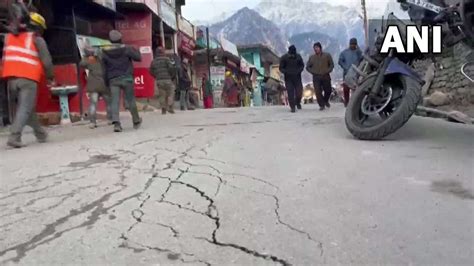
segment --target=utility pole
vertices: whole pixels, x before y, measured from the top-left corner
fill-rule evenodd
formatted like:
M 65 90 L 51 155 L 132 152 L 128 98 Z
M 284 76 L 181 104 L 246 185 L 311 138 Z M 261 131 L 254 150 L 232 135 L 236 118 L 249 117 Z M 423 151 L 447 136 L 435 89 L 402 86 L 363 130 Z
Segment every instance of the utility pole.
M 210 50 L 210 44 L 209 29 L 210 28 L 206 27 L 206 31 L 207 47 L 207 54 L 208 70 L 208 79 L 211 80 L 211 67 Z
M 367 48 L 369 45 L 369 40 L 368 23 L 367 10 L 366 6 L 366 2 L 365 0 L 361 0 L 361 4 L 363 15 L 364 34 L 365 38 L 365 44 Z
M 83 119 L 84 112 L 83 101 L 83 95 L 84 93 L 83 88 L 81 85 L 81 69 L 79 65 L 79 63 L 76 64 L 77 74 L 78 90 L 79 96 L 80 118 L 81 122 Z M 76 41 L 77 43 L 77 25 L 76 18 L 75 7 L 73 4 L 71 13 L 73 22 L 73 30 Z M 79 57 L 81 57 L 80 54 Z

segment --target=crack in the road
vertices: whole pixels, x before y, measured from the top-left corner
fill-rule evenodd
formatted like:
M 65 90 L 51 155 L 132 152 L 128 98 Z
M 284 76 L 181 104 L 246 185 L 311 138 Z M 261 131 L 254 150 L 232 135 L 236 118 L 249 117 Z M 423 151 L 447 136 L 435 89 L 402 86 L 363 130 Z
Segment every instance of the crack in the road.
M 186 173 L 192 174 L 196 174 L 209 176 L 214 178 L 218 180 L 218 184 L 216 190 L 215 194 L 214 192 L 214 197 L 216 197 L 220 192 L 221 186 L 227 183 L 227 181 L 223 180 L 223 178 L 221 176 L 208 173 L 202 172 L 189 171 Z
M 246 178 L 249 179 L 253 180 L 257 182 L 259 182 L 272 187 L 277 191 L 280 191 L 280 188 L 277 186 L 267 181 L 257 177 L 245 174 L 233 173 L 222 173 L 222 175 L 227 176 L 232 176 L 233 178 L 238 177 Z
M 275 203 L 275 205 L 274 212 L 277 219 L 278 223 L 286 227 L 290 230 L 298 233 L 305 236 L 307 239 L 316 244 L 320 252 L 320 256 L 322 257 L 324 253 L 324 250 L 323 243 L 320 241 L 315 240 L 309 233 L 303 230 L 299 229 L 292 225 L 286 222 L 281 218 L 280 209 L 280 201 L 278 197 L 276 195 L 264 193 L 252 190 L 239 187 L 232 185 L 227 185 L 236 189 L 243 190 L 256 194 L 265 196 L 273 199 Z
M 158 178 L 168 180 L 168 186 L 162 194 L 157 202 L 174 206 L 180 209 L 192 212 L 206 217 L 214 221 L 215 227 L 212 233 L 212 239 L 203 239 L 216 246 L 233 248 L 245 253 L 261 259 L 274 261 L 283 265 L 291 265 L 290 263 L 274 255 L 265 254 L 234 243 L 226 243 L 218 241 L 217 234 L 221 224 L 219 214 L 213 198 L 209 196 L 203 191 L 196 186 L 182 181 L 180 179 L 185 173 L 193 173 L 206 175 L 217 179 L 219 182 L 218 190 L 216 192 L 216 196 L 218 193 L 221 185 L 226 183 L 221 176 L 225 174 L 215 167 L 210 165 L 202 164 L 194 164 L 186 160 L 186 158 L 194 159 L 188 153 L 195 148 L 194 146 L 181 153 L 177 152 L 179 156 L 170 160 L 162 170 L 166 170 L 173 169 L 177 162 L 179 161 L 189 166 L 186 170 L 177 169 L 181 173 L 174 181 L 169 177 L 161 176 L 156 172 L 151 178 L 151 180 Z M 185 207 L 177 203 L 165 200 L 167 194 L 174 184 L 185 186 L 195 191 L 202 198 L 208 202 L 207 212 L 203 213 L 191 208 Z M 265 184 L 274 188 L 279 192 L 279 188 L 267 181 L 253 176 L 241 174 L 233 174 L 227 174 L 227 175 L 238 176 L 251 179 L 258 182 Z M 191 171 L 192 167 L 206 167 L 215 171 L 217 175 L 209 173 L 202 173 Z M 145 186 L 146 188 L 150 187 L 152 181 L 148 180 Z
M 121 238 L 122 240 L 127 241 L 118 246 L 121 248 L 126 248 L 134 250 L 134 252 L 138 250 L 135 248 L 131 248 L 127 243 L 133 244 L 138 246 L 142 249 L 151 250 L 154 250 L 160 252 L 172 253 L 175 254 L 172 250 L 164 248 L 158 247 L 154 247 L 148 246 L 132 241 L 127 237 L 124 235 L 122 235 Z M 142 250 L 144 251 L 146 250 Z
M 117 161 L 118 159 L 119 158 L 113 155 L 99 154 L 100 155 L 95 155 L 90 157 L 89 159 L 85 161 L 76 162 L 72 162 L 67 166 L 69 167 L 76 168 L 89 169 L 92 165 L 102 164 L 106 163 L 110 161 Z
M 262 124 L 270 123 L 274 123 L 290 121 L 292 120 L 284 119 L 280 119 L 278 120 L 260 120 L 245 122 L 238 122 L 220 123 L 200 124 L 188 124 L 183 126 L 186 127 L 197 127 L 201 128 L 210 127 L 229 126 L 240 125 Z
M 169 204 L 177 207 L 180 209 L 191 211 L 191 212 L 202 215 L 214 221 L 215 227 L 212 233 L 212 239 L 201 238 L 201 240 L 205 240 L 212 244 L 222 247 L 228 247 L 233 248 L 246 253 L 255 257 L 261 258 L 266 260 L 270 260 L 284 265 L 292 265 L 284 260 L 274 255 L 263 254 L 259 252 L 237 244 L 220 242 L 217 238 L 217 233 L 221 225 L 218 210 L 213 199 L 204 192 L 197 187 L 193 185 L 180 181 L 172 180 L 168 178 L 170 182 L 170 186 L 168 188 L 173 184 L 177 184 L 185 186 L 192 189 L 209 203 L 207 209 L 206 213 L 199 212 L 191 208 L 184 207 L 179 204 L 163 200 L 165 199 L 167 193 L 163 193 L 162 198 L 159 202 Z
M 11 261 L 18 262 L 26 256 L 27 252 L 52 241 L 62 236 L 64 233 L 81 228 L 91 226 L 99 220 L 101 215 L 106 214 L 111 209 L 130 199 L 138 197 L 138 193 L 124 198 L 106 208 L 104 207 L 104 203 L 108 201 L 112 196 L 124 190 L 124 185 L 120 189 L 107 193 L 100 198 L 78 209 L 71 210 L 69 214 L 58 219 L 52 223 L 46 225 L 44 229 L 27 241 L 0 251 L 0 257 L 4 256 L 7 252 L 13 251 L 17 252 L 14 258 L 2 261 L 4 263 Z M 77 226 L 60 231 L 56 231 L 56 228 L 73 218 L 90 211 L 91 212 L 86 221 Z
M 56 186 L 62 182 L 58 181 L 46 186 L 41 188 L 26 191 L 18 192 L 14 192 L 8 195 L 1 197 L 0 196 L 0 200 L 3 200 L 18 196 L 18 195 L 22 195 L 36 193 L 44 191 L 52 187 Z
M 124 173 L 135 168 L 130 167 L 130 162 L 120 162 L 118 158 L 117 154 L 92 156 L 88 161 L 69 164 L 75 169 L 62 171 L 51 175 L 39 176 L 31 184 L 38 184 L 43 179 L 61 176 L 67 173 L 77 172 L 87 169 L 94 169 L 97 164 L 103 164 L 112 160 L 120 163 L 120 169 L 119 176 L 122 183 L 116 184 L 121 186 L 121 189 L 110 192 L 98 199 L 78 209 L 73 210 L 68 214 L 47 225 L 44 229 L 28 241 L 16 245 L 0 251 L 0 257 L 11 251 L 16 251 L 16 257 L 4 261 L 19 262 L 29 251 L 58 238 L 70 231 L 85 227 L 93 226 L 99 219 L 111 209 L 133 198 L 139 199 L 140 203 L 136 209 L 132 210 L 131 215 L 135 221 L 120 237 L 124 242 L 118 247 L 129 249 L 136 253 L 151 250 L 168 253 L 168 259 L 179 260 L 183 263 L 191 263 L 198 262 L 207 265 L 212 265 L 208 262 L 200 260 L 189 261 L 182 258 L 181 254 L 193 257 L 193 254 L 177 253 L 167 248 L 150 246 L 132 242 L 127 236 L 135 226 L 143 222 L 145 214 L 143 209 L 147 202 L 151 199 L 151 195 L 146 193 L 157 178 L 169 181 L 168 185 L 157 202 L 174 206 L 181 210 L 185 210 L 210 219 L 215 225 L 209 238 L 197 238 L 219 247 L 234 249 L 257 258 L 285 265 L 291 265 L 289 262 L 275 255 L 263 253 L 240 244 L 224 242 L 218 239 L 218 233 L 221 228 L 221 219 L 214 199 L 197 186 L 183 181 L 182 177 L 187 174 L 202 174 L 218 180 L 218 187 L 214 197 L 218 195 L 222 185 L 228 185 L 224 177 L 240 178 L 247 178 L 271 187 L 278 191 L 279 187 L 261 178 L 245 174 L 231 173 L 225 173 L 213 165 L 192 163 L 190 160 L 196 159 L 228 165 L 237 165 L 228 162 L 207 158 L 195 158 L 189 154 L 198 150 L 207 156 L 208 152 L 206 148 L 212 147 L 214 139 L 201 148 L 194 146 L 187 148 L 184 152 L 180 152 L 164 148 L 157 149 L 178 154 L 169 160 L 162 169 L 157 169 L 158 161 L 158 154 L 153 155 L 153 162 L 150 173 L 151 177 L 146 180 L 142 191 L 122 199 L 108 207 L 104 207 L 105 203 L 109 201 L 112 196 L 123 191 L 126 187 L 123 183 L 127 177 Z M 174 185 L 183 186 L 192 190 L 207 202 L 207 210 L 203 212 L 166 200 L 167 195 Z M 316 241 L 307 233 L 283 221 L 279 214 L 280 204 L 278 197 L 274 195 L 260 193 L 260 194 L 273 197 L 276 203 L 275 214 L 279 223 L 293 231 L 305 235 L 309 239 L 321 245 L 321 256 L 322 254 L 322 243 Z M 75 217 L 89 212 L 87 220 L 79 225 L 59 231 L 56 229 Z M 179 238 L 179 231 L 170 225 L 156 222 L 152 224 L 169 229 L 174 238 Z M 170 177 L 160 175 L 161 172 L 172 169 L 179 171 L 179 175 L 174 179 Z M 177 137 L 166 137 L 171 142 L 181 141 L 192 134 L 188 133 Z M 133 147 L 159 141 L 164 138 L 157 138 L 134 143 Z M 210 169 L 216 173 L 207 173 L 192 170 L 198 167 L 204 167 Z M 138 155 L 132 150 L 115 150 L 121 154 Z M 188 165 L 186 169 L 179 168 L 178 163 Z M 273 122 L 271 121 L 255 121 L 248 124 Z M 197 131 L 201 132 L 204 128 L 200 127 Z M 144 169 L 136 169 L 143 173 Z M 251 167 L 242 166 L 247 169 Z
M 183 252 L 176 252 L 170 249 L 161 247 L 145 245 L 131 240 L 123 234 L 119 238 L 123 242 L 117 247 L 131 250 L 135 253 L 140 253 L 144 252 L 148 250 L 155 251 L 159 253 L 166 253 L 169 260 L 179 260 L 183 263 L 193 263 L 197 262 L 202 263 L 206 265 L 212 265 L 204 260 L 198 259 L 191 260 L 189 261 L 184 259 L 182 256 L 183 255 L 194 258 L 196 256 L 194 254 Z

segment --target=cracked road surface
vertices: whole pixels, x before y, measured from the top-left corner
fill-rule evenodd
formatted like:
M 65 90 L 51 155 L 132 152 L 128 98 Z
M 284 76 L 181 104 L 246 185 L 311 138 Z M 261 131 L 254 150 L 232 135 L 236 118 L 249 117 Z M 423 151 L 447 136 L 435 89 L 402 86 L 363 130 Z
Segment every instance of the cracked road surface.
M 346 132 L 343 121 L 343 109 L 339 106 L 322 113 L 306 105 L 306 110 L 293 115 L 282 107 L 231 110 L 221 109 L 180 113 L 173 116 L 144 114 L 144 127 L 137 131 L 130 130 L 130 119 L 124 118 L 125 132 L 115 135 L 107 125 L 91 131 L 85 125 L 51 129 L 51 142 L 43 145 L 36 144 L 31 133 L 24 138 L 29 147 L 19 150 L 0 149 L 0 265 L 315 265 L 357 264 L 474 265 L 474 209 L 473 178 L 474 128 L 431 119 L 413 118 L 403 129 L 386 141 L 374 142 L 356 141 Z

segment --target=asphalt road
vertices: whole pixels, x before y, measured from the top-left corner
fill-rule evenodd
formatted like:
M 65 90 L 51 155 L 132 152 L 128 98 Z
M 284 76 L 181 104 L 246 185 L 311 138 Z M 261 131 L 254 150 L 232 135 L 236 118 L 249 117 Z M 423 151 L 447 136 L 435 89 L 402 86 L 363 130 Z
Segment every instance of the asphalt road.
M 143 128 L 137 131 L 131 129 L 130 120 L 125 117 L 125 132 L 115 135 L 107 125 L 92 131 L 85 126 L 70 126 L 51 129 L 51 143 L 37 145 L 30 133 L 23 138 L 29 147 L 19 150 L 4 149 L 5 135 L 0 138 L 0 264 L 39 265 L 261 265 L 382 265 L 474 265 L 474 128 L 432 119 L 413 118 L 403 129 L 385 141 L 365 142 L 354 140 L 344 128 L 342 107 L 337 106 L 326 112 L 320 112 L 306 105 L 302 112 L 291 114 L 283 107 L 182 112 L 172 116 L 145 113 Z

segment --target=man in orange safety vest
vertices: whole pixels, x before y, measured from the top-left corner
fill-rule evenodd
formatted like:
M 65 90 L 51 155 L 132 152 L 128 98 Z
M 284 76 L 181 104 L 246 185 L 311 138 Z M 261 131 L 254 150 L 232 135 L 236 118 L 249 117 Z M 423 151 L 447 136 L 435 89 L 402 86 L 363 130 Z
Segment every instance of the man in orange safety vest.
M 38 85 L 42 78 L 46 75 L 47 80 L 52 84 L 54 80 L 54 76 L 52 59 L 45 41 L 41 36 L 46 28 L 46 23 L 44 18 L 37 13 L 31 12 L 29 21 L 28 30 L 15 33 L 10 33 L 6 35 L 2 61 L 3 59 L 3 67 L 1 77 L 7 80 L 9 92 L 18 100 L 18 104 L 16 114 L 11 128 L 7 146 L 14 148 L 19 148 L 23 147 L 21 139 L 23 128 L 27 125 L 33 128 L 35 136 L 40 143 L 46 142 L 47 138 L 47 132 L 41 127 L 36 114 L 36 104 Z

